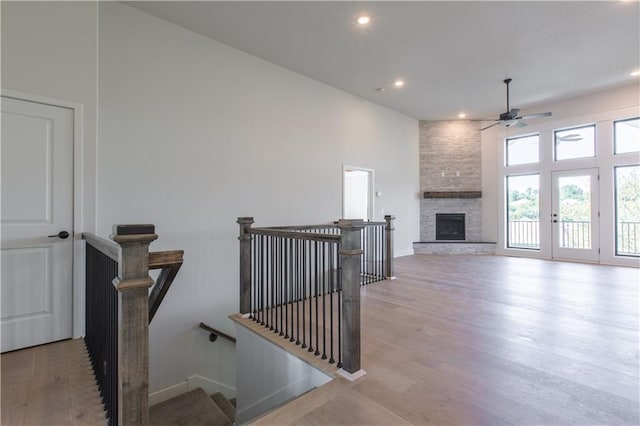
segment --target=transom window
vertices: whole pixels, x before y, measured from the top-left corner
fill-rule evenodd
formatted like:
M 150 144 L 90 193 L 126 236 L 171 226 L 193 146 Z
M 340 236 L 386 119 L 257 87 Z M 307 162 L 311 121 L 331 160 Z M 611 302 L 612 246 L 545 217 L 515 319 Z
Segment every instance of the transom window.
M 640 151 L 640 117 L 627 119 L 614 122 L 614 150 L 615 154 L 627 153 Z
M 530 164 L 539 162 L 539 134 L 529 135 L 506 139 L 506 165 L 509 166 L 521 164 Z
M 584 126 L 558 130 L 554 131 L 554 139 L 555 155 L 554 157 L 556 161 L 562 160 L 582 158 L 595 156 L 595 125 Z

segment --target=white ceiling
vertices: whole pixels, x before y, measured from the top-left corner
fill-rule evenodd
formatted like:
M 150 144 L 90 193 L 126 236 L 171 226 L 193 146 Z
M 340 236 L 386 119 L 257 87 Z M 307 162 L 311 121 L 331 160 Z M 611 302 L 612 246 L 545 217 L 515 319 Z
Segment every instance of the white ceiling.
M 534 105 L 609 88 L 634 83 L 628 73 L 640 67 L 640 15 L 638 2 L 603 1 L 521 2 L 450 1 L 446 2 L 414 1 L 363 2 L 287 1 L 280 2 L 158 1 L 141 1 L 127 4 L 195 32 L 353 94 L 418 119 L 454 119 L 463 110 L 470 118 L 493 117 L 506 110 L 504 78 L 511 77 L 511 107 L 522 107 L 525 114 L 537 112 Z M 373 22 L 363 29 L 354 21 L 361 12 L 370 15 Z M 405 86 L 399 90 L 393 87 L 394 79 L 405 80 Z

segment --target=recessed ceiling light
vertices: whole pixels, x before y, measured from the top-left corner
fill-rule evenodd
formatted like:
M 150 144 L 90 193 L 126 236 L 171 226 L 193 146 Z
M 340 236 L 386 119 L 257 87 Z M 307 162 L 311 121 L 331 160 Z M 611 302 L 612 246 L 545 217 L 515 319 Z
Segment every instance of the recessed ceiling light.
M 632 72 L 631 71 L 630 76 L 636 77 L 634 76 L 640 76 L 640 70 L 636 70 Z
M 397 87 L 403 87 L 404 85 L 404 81 L 402 80 L 397 80 L 394 82 L 394 86 Z
M 460 113 L 458 116 L 458 118 L 462 119 L 466 118 L 466 114 L 464 113 Z
M 362 15 L 357 18 L 357 23 L 360 25 L 366 25 L 370 23 L 371 22 L 371 18 L 370 17 L 366 15 Z

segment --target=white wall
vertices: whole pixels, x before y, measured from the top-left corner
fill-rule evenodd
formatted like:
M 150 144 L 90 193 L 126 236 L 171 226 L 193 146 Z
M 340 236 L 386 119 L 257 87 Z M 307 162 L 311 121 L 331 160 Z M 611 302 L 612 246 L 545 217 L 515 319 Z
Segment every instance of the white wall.
M 236 324 L 237 348 L 237 376 L 238 384 L 236 424 L 242 424 L 296 397 L 330 381 L 331 377 L 259 336 L 253 332 L 240 325 Z
M 81 192 L 82 198 L 79 226 L 81 230 L 93 232 L 95 224 L 95 172 L 96 112 L 97 2 L 12 2 L 2 1 L 0 7 L 2 16 L 1 25 L 1 55 L 2 63 L 1 88 L 63 101 L 81 104 L 84 118 L 82 125 L 83 137 L 80 145 L 82 166 Z
M 503 145 L 505 138 L 515 136 L 519 134 L 540 133 L 541 152 L 549 156 L 552 150 L 551 134 L 554 129 L 592 123 L 598 123 L 597 145 L 599 154 L 597 159 L 576 160 L 572 165 L 576 167 L 599 167 L 601 175 L 600 189 L 601 213 L 600 223 L 601 263 L 638 264 L 631 259 L 615 259 L 612 252 L 613 237 L 612 224 L 613 197 L 609 170 L 619 161 L 624 161 L 633 156 L 640 161 L 636 154 L 627 155 L 625 159 L 613 157 L 611 147 L 612 141 L 611 120 L 629 117 L 640 114 L 640 87 L 637 82 L 630 81 L 630 85 L 611 89 L 588 95 L 532 107 L 525 110 L 526 114 L 547 111 L 554 113 L 551 118 L 532 121 L 526 127 L 519 129 L 515 128 L 507 129 L 497 126 L 482 133 L 483 199 L 483 229 L 486 239 L 499 242 L 498 253 L 503 254 L 540 256 L 539 257 L 551 258 L 550 243 L 538 252 L 504 249 L 504 233 L 500 227 L 504 211 L 504 201 L 502 197 L 502 182 L 504 170 Z M 550 164 L 542 164 L 541 177 L 541 217 L 550 217 L 550 171 L 565 167 L 563 164 Z M 541 223 L 541 234 L 550 234 L 550 224 Z
M 166 388 L 195 374 L 233 385 L 235 372 L 232 355 L 227 346 L 209 342 L 206 334 L 196 328 L 200 320 L 229 333 L 235 332 L 227 315 L 237 311 L 238 297 L 238 216 L 254 216 L 258 225 L 325 223 L 341 217 L 342 164 L 375 169 L 377 189 L 384 195 L 376 201 L 376 219 L 381 219 L 381 209 L 396 216 L 396 251 L 411 253 L 411 243 L 418 238 L 418 122 L 183 29 L 119 3 L 104 2 L 99 6 L 99 134 L 98 157 L 98 234 L 107 235 L 113 223 L 155 223 L 160 237 L 151 249 L 185 249 L 185 265 L 151 325 L 151 391 Z

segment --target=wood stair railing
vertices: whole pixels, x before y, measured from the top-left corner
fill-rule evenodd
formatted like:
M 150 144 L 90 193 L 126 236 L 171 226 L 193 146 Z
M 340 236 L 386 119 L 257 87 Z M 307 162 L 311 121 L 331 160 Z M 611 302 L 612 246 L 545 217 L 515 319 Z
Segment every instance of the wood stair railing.
M 183 251 L 148 252 L 149 244 L 157 238 L 154 225 L 113 225 L 112 242 L 88 233 L 83 233 L 87 246 L 87 330 L 85 341 L 94 365 L 94 372 L 103 382 L 101 389 L 111 425 L 149 425 L 148 386 L 148 327 L 183 263 Z M 161 269 L 160 274 L 155 282 L 149 275 L 149 269 Z M 103 358 L 107 360 L 107 366 L 102 362 L 95 363 Z M 111 300 L 109 307 L 105 305 L 107 299 Z M 104 374 L 103 369 L 108 369 L 110 373 Z M 106 350 L 110 351 L 108 355 L 102 354 Z M 153 286 L 150 295 L 148 289 Z

